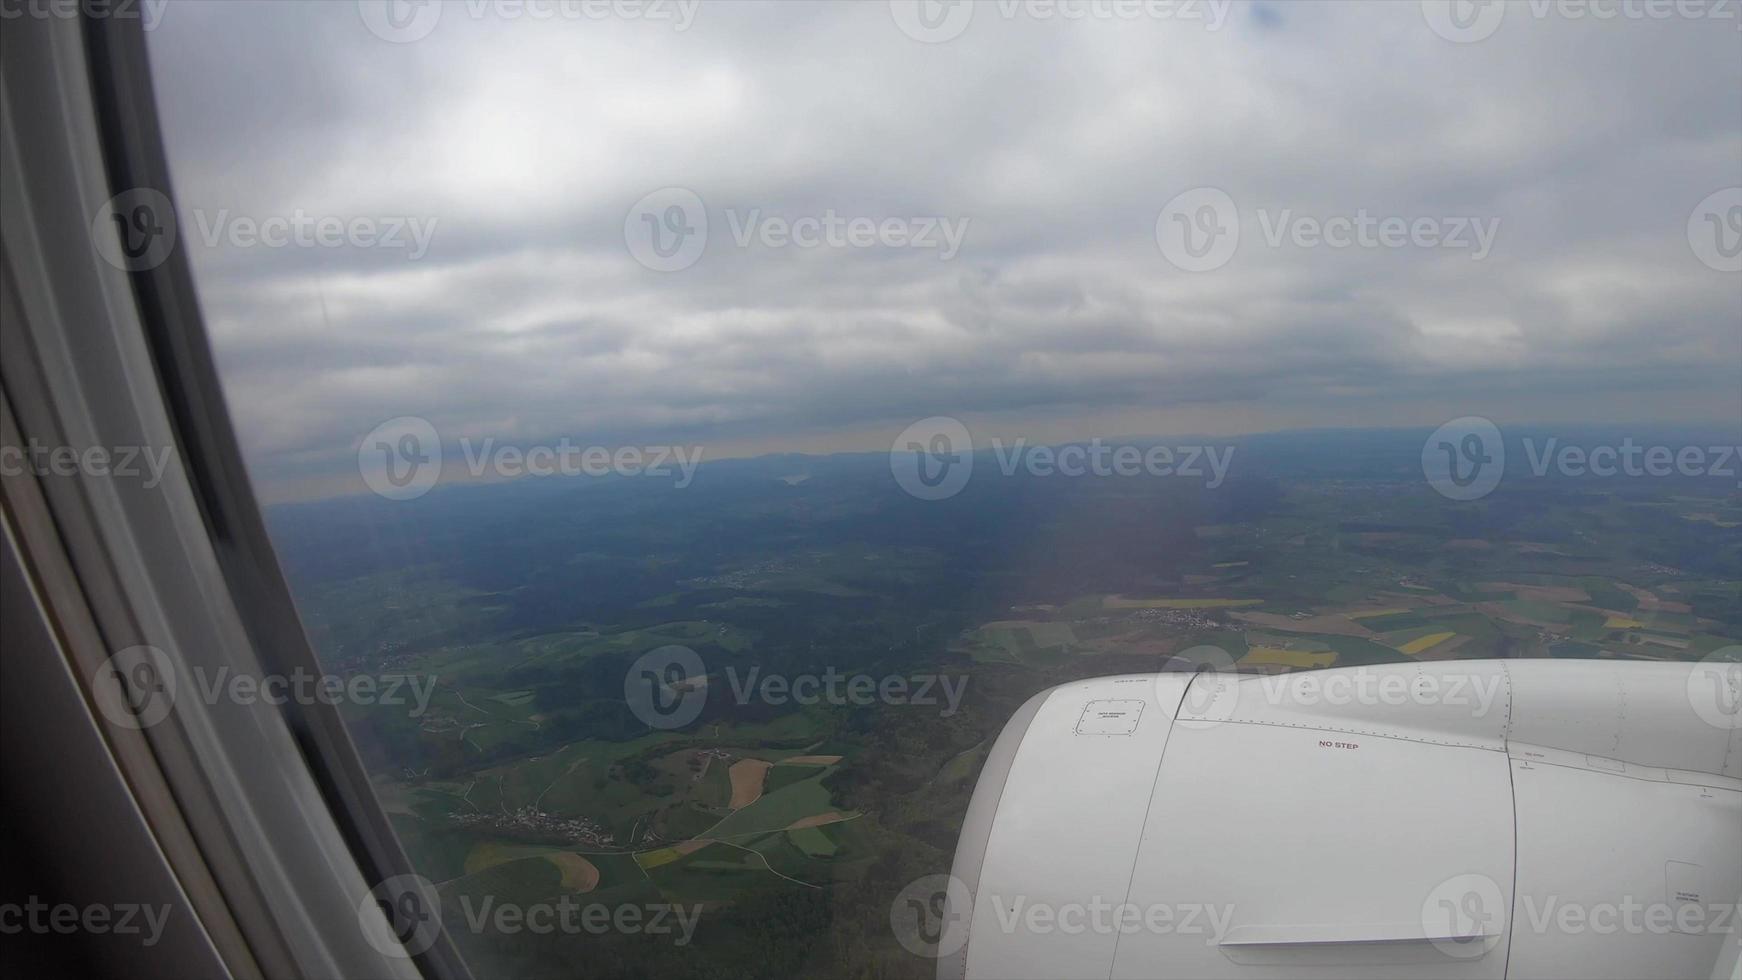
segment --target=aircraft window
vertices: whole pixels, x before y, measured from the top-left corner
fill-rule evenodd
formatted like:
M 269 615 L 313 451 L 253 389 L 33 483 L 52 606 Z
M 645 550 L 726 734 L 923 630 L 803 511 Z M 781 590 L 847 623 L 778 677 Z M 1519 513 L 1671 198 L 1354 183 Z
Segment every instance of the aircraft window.
M 1726 5 L 893 0 L 859 3 L 366 2 L 169 5 L 148 30 L 178 213 L 248 469 L 310 640 L 336 699 L 443 930 L 480 977 L 1060 975 L 1258 976 L 1290 964 L 1332 975 L 1443 975 L 1448 968 L 1711 973 L 1725 947 L 1710 922 L 1740 894 L 1736 662 L 1742 658 L 1742 49 Z M 1625 893 L 1676 923 L 1600 936 L 1589 928 Z M 1622 831 L 1590 823 L 1614 794 L 1655 815 Z

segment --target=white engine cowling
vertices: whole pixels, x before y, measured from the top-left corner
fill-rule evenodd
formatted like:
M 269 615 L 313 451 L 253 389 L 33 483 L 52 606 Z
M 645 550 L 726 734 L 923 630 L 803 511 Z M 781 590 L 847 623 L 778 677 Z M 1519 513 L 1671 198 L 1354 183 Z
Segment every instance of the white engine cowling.
M 1037 694 L 1007 724 L 982 771 L 956 854 L 939 951 L 939 978 L 1692 977 L 1701 980 L 1739 976 L 1736 904 L 1742 897 L 1742 731 L 1736 727 L 1737 667 L 1721 664 L 1490 659 L 1355 667 L 1267 676 L 1207 672 L 1109 677 L 1068 684 Z

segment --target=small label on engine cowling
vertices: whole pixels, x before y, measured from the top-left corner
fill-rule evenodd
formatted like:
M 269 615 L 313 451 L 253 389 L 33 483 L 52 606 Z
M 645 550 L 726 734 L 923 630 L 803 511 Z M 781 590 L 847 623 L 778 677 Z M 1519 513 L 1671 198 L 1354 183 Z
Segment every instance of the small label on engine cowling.
M 1079 735 L 1129 735 L 1134 732 L 1145 703 L 1141 700 L 1107 699 L 1092 701 L 1086 705 L 1074 732 Z

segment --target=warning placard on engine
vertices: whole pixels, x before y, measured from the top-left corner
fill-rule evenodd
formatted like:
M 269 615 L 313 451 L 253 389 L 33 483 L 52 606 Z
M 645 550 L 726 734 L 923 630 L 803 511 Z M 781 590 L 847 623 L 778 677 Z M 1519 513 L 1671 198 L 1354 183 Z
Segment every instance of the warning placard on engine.
M 1086 705 L 1074 732 L 1080 735 L 1128 735 L 1134 732 L 1145 704 L 1142 700 L 1109 699 L 1092 701 Z

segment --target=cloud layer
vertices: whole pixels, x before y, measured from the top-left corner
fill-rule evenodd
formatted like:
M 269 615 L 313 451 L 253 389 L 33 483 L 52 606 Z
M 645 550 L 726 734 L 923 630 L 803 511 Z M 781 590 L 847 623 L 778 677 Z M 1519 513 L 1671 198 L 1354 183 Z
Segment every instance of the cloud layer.
M 1729 234 L 1722 209 L 1702 226 L 1700 203 L 1742 182 L 1742 35 L 1733 21 L 1571 18 L 1517 6 L 1488 38 L 1462 44 L 1437 34 L 1419 4 L 1235 4 L 1190 15 L 1102 17 L 1116 6 L 982 3 L 960 35 L 938 44 L 908 37 L 888 4 L 703 4 L 687 29 L 643 15 L 598 17 L 537 3 L 448 5 L 425 37 L 403 44 L 379 38 L 355 4 L 174 4 L 150 37 L 180 203 L 186 233 L 233 407 L 263 493 L 270 499 L 355 491 L 358 440 L 384 418 L 421 415 L 448 438 L 708 445 L 710 454 L 881 448 L 913 419 L 946 413 L 1029 439 L 1256 430 L 1319 425 L 1431 424 L 1472 413 L 1504 421 L 1734 421 L 1742 415 L 1742 278 L 1707 261 L 1689 236 Z M 883 244 L 801 247 L 734 240 L 745 224 L 832 214 L 848 219 L 967 222 L 959 254 Z M 239 245 L 233 222 L 294 215 L 434 222 L 426 254 L 388 247 Z M 676 186 L 705 203 L 707 246 L 693 266 L 663 273 L 639 263 L 625 239 L 638 200 Z M 1158 243 L 1158 215 L 1193 188 L 1220 189 L 1238 210 L 1239 248 L 1218 269 L 1188 273 Z M 1492 228 L 1492 248 L 1312 244 L 1311 230 L 1362 216 L 1446 229 L 1467 218 Z

